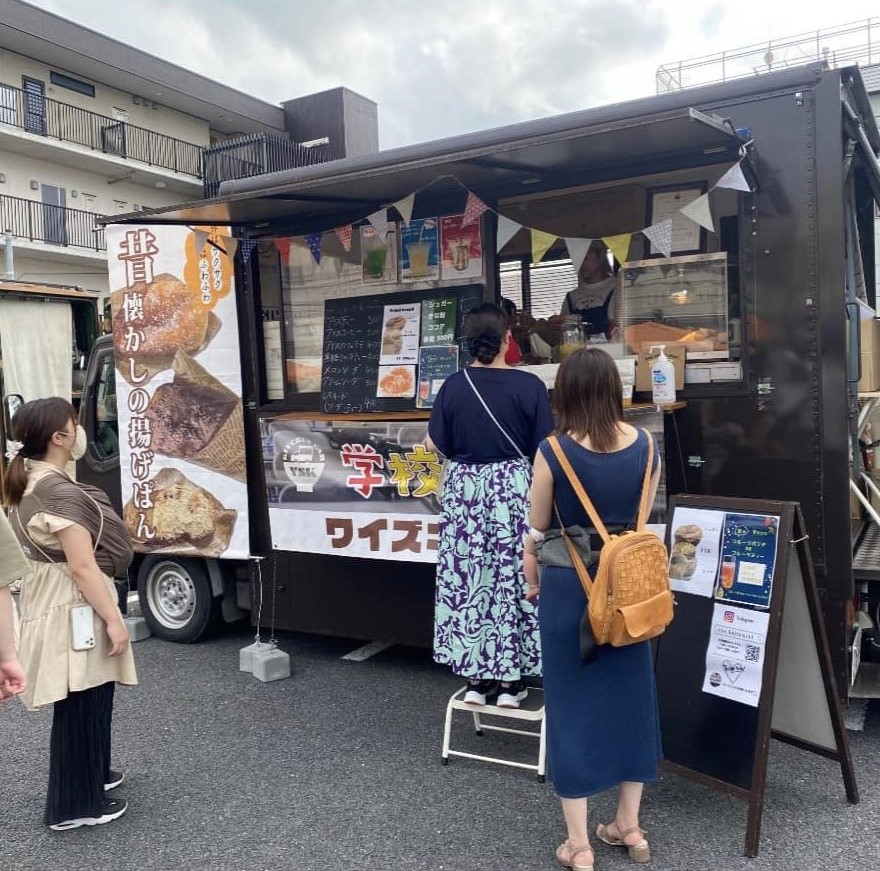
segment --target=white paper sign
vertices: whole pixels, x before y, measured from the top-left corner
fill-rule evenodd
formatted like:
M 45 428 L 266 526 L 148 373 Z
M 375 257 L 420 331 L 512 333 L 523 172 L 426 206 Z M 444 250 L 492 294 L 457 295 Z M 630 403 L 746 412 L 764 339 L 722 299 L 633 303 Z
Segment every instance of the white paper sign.
M 670 560 L 669 571 L 670 586 L 674 591 L 712 598 L 718 574 L 721 536 L 725 514 L 718 511 L 676 507 L 671 524 Z
M 411 303 L 409 304 L 385 305 L 384 310 L 381 343 L 380 366 L 407 364 L 414 365 L 418 363 L 418 355 L 421 320 L 421 303 Z
M 706 656 L 706 669 L 703 686 L 704 692 L 754 707 L 758 706 L 762 684 L 762 677 L 770 613 L 716 603 L 713 613 L 709 645 Z

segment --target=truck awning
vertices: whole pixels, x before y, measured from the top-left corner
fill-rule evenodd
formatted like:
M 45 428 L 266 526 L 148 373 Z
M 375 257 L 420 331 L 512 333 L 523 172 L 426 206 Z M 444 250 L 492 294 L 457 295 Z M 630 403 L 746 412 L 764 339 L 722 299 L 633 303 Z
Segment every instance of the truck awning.
M 0 280 L 0 295 L 18 295 L 28 298 L 58 298 L 88 300 L 97 300 L 101 295 L 97 292 L 64 285 L 42 284 L 6 280 Z
M 269 235 L 278 227 L 290 234 L 312 232 L 359 220 L 374 210 L 419 190 L 438 198 L 463 195 L 462 184 L 491 203 L 496 198 L 628 177 L 737 160 L 742 140 L 729 121 L 688 106 L 653 112 L 634 111 L 641 105 L 656 110 L 658 98 L 604 107 L 272 174 L 224 183 L 221 198 L 105 219 L 107 223 L 227 224 L 257 235 Z

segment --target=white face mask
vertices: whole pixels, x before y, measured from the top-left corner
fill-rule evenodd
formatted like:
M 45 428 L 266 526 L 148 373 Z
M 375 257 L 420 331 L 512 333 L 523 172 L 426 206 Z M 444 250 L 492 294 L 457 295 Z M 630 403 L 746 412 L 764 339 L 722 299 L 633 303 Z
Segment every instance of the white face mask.
M 71 456 L 73 461 L 79 461 L 85 454 L 87 449 L 88 439 L 85 431 L 81 425 L 76 425 L 74 444 L 71 449 Z

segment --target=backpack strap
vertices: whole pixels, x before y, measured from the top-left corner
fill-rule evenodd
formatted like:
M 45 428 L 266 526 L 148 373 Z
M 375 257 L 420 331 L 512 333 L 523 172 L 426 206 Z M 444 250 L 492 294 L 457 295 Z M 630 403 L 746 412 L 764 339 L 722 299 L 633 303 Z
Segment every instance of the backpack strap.
M 566 477 L 590 519 L 594 527 L 606 544 L 611 540 L 608 532 L 575 472 L 559 441 L 558 437 L 554 435 L 548 438 L 548 442 Z
M 653 469 L 654 447 L 654 441 L 650 433 L 647 429 L 642 429 L 646 436 L 648 443 L 648 452 L 647 461 L 639 507 L 636 523 L 636 530 L 642 530 L 646 524 L 650 508 L 648 504 L 650 485 Z

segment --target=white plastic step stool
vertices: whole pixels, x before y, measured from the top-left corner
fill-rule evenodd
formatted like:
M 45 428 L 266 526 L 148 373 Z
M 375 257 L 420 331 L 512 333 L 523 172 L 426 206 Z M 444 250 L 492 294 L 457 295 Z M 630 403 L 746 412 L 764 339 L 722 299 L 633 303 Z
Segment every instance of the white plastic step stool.
M 500 707 L 494 705 L 476 706 L 464 703 L 463 698 L 468 689 L 466 685 L 450 697 L 446 711 L 441 764 L 447 765 L 450 756 L 454 756 L 515 767 L 535 771 L 540 782 L 546 782 L 546 731 L 543 688 L 528 687 L 528 696 L 517 709 Z M 539 743 L 537 764 L 529 764 L 496 757 L 480 755 L 451 749 L 450 742 L 453 711 L 468 711 L 473 717 L 475 731 L 477 735 L 482 735 L 484 731 L 503 732 L 537 738 Z M 481 718 L 485 716 L 490 716 L 541 724 L 539 731 L 486 724 Z

